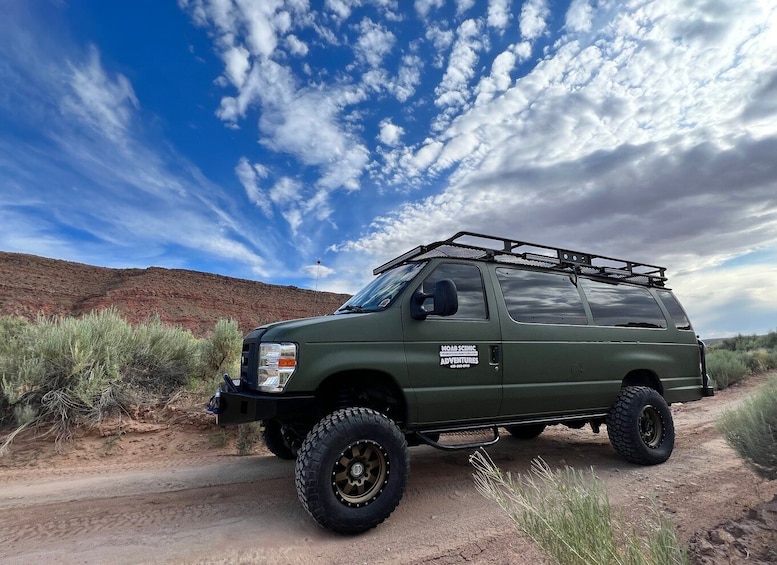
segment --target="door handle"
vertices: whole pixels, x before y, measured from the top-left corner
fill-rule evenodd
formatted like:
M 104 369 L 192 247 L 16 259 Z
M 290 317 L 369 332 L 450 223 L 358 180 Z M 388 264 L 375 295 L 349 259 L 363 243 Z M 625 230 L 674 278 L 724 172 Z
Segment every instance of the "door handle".
M 499 364 L 501 361 L 501 353 L 500 346 L 496 345 L 492 345 L 490 348 L 490 364 L 495 365 Z

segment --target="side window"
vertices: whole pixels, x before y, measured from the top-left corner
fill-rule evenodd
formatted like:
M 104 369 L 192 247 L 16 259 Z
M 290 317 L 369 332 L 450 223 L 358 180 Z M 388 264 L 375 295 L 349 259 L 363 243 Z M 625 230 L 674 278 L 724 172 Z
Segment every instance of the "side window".
M 515 322 L 553 324 L 586 325 L 588 321 L 578 290 L 567 275 L 544 273 L 518 269 L 498 268 L 496 272 L 509 315 Z
M 646 288 L 632 286 L 621 284 L 610 284 L 581 278 L 582 285 L 589 303 L 595 323 L 602 326 L 611 326 L 653 328 L 666 328 L 667 324 L 663 314 L 654 298 Z
M 458 310 L 456 314 L 445 319 L 484 319 L 488 317 L 482 279 L 479 268 L 475 265 L 448 263 L 443 263 L 436 268 L 424 281 L 422 286 L 425 293 L 432 293 L 436 282 L 440 280 L 449 279 L 455 283 L 458 296 Z M 426 308 L 431 308 L 431 304 L 425 304 Z
M 669 290 L 659 290 L 657 293 L 663 304 L 669 313 L 671 318 L 677 329 L 682 330 L 693 330 L 690 322 L 676 297 Z

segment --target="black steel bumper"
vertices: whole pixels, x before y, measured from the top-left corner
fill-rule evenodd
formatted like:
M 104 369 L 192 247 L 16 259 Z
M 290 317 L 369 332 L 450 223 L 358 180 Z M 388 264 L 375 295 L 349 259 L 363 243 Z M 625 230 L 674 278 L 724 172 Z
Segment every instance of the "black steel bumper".
M 208 410 L 216 414 L 216 424 L 223 426 L 272 419 L 278 417 L 291 416 L 298 413 L 303 413 L 313 409 L 315 397 L 310 395 L 280 396 L 269 394 L 220 391 L 210 402 Z

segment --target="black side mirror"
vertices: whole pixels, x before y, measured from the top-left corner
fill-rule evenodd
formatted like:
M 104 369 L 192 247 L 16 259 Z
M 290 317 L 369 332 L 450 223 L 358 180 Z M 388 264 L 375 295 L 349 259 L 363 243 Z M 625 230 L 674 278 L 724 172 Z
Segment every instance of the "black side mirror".
M 411 303 L 411 317 L 416 320 L 425 320 L 428 315 L 450 316 L 455 314 L 458 310 L 458 301 L 457 290 L 454 282 L 449 279 L 444 279 L 436 282 L 434 292 L 430 294 L 424 293 L 420 290 L 413 295 Z M 424 301 L 429 298 L 433 298 L 434 306 L 431 311 L 425 309 L 423 305 Z

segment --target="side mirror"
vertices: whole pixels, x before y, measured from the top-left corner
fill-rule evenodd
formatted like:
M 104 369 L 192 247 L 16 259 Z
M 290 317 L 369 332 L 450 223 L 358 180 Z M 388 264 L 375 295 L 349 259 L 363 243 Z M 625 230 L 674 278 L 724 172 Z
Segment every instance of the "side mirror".
M 454 282 L 449 279 L 444 279 L 437 282 L 433 293 L 429 294 L 418 291 L 413 295 L 411 303 L 411 317 L 416 320 L 425 320 L 428 315 L 450 316 L 455 314 L 458 310 L 458 301 L 457 290 Z M 434 306 L 431 311 L 425 309 L 423 305 L 424 301 L 429 298 L 433 298 Z

